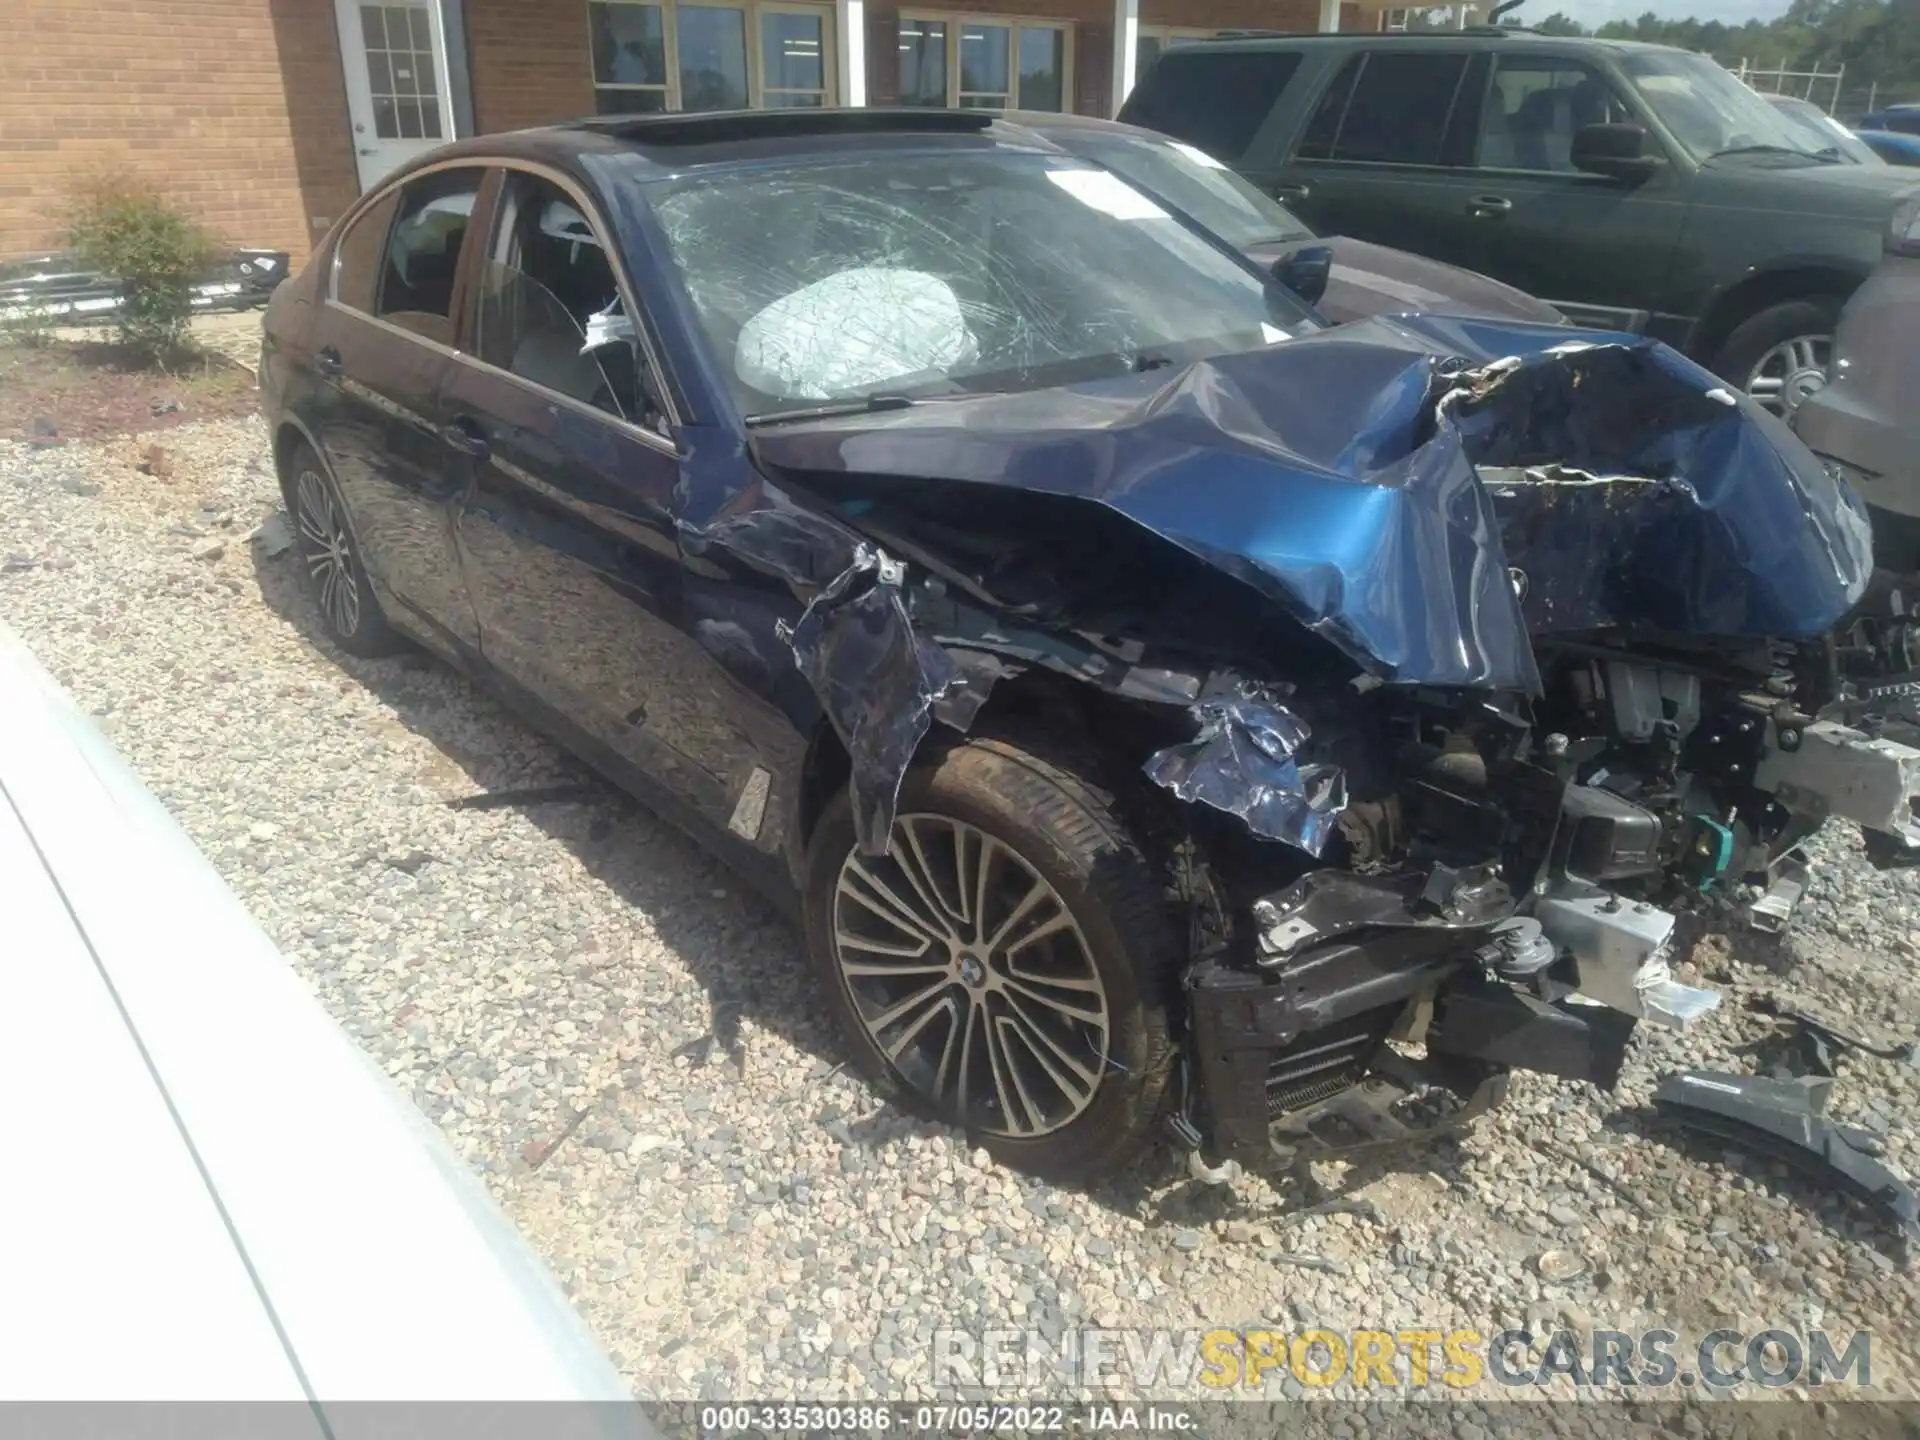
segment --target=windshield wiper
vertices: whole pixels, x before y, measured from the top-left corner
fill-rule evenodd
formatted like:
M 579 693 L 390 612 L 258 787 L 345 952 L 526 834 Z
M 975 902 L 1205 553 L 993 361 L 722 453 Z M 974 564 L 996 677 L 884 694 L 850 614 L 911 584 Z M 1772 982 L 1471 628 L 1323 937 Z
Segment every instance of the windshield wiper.
M 744 417 L 743 424 L 750 427 L 872 413 L 908 408 L 921 403 L 917 398 L 899 393 L 877 392 L 860 399 L 789 410 L 768 412 Z

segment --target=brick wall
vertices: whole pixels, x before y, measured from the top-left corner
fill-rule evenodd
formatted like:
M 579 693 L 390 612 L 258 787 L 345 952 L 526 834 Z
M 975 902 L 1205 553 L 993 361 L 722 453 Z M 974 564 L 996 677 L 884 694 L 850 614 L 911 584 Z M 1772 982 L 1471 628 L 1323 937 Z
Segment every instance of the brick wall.
M 465 0 L 469 58 L 477 127 L 481 134 L 540 125 L 594 113 L 587 0 Z
M 310 217 L 336 217 L 355 192 L 332 0 L 5 0 L 6 42 L 0 49 L 0 256 L 24 254 L 58 245 L 66 193 L 75 175 L 104 166 L 127 164 L 150 176 L 213 231 L 231 242 L 288 249 L 303 259 L 312 238 Z

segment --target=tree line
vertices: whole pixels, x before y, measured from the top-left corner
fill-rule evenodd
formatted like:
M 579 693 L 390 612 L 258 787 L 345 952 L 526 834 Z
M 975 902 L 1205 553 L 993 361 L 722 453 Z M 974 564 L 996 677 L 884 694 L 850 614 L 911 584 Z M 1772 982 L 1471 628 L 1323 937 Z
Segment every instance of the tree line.
M 1841 95 L 1835 104 L 1831 84 L 1817 86 L 1811 98 L 1844 114 L 1866 109 L 1868 103 L 1920 100 L 1920 0 L 1793 0 L 1780 18 L 1734 25 L 1711 20 L 1662 19 L 1648 11 L 1634 21 L 1612 21 L 1592 30 L 1560 10 L 1536 21 L 1518 13 L 1507 17 L 1543 33 L 1653 42 L 1709 54 L 1734 69 L 1744 58 L 1752 71 L 1845 71 Z M 1804 85 L 1785 84 L 1792 93 L 1804 93 Z

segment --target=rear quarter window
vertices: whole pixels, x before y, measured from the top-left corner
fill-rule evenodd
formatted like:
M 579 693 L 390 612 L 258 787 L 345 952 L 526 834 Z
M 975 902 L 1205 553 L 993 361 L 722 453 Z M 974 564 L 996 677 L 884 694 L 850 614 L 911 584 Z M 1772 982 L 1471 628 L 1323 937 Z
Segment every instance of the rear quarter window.
M 1176 137 L 1223 161 L 1235 161 L 1245 154 L 1274 105 L 1300 66 L 1301 54 L 1296 51 L 1219 51 L 1196 46 L 1174 49 L 1162 55 L 1123 108 L 1122 120 Z

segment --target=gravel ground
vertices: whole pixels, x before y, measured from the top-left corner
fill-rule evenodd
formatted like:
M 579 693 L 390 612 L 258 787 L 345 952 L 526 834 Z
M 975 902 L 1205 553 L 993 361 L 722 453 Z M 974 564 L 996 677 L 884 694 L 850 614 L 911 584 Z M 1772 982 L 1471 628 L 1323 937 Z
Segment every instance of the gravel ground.
M 1681 1064 L 1750 1070 L 1767 1025 L 1743 1001 L 1772 991 L 1876 1038 L 1914 1033 L 1908 978 L 1920 947 L 1920 875 L 1872 872 L 1850 835 L 1823 837 L 1817 881 L 1790 942 L 1706 934 L 1691 962 L 1729 996 L 1720 1013 L 1683 1039 L 1643 1029 L 1618 1095 L 1528 1075 L 1470 1138 L 1380 1163 L 1316 1169 L 1363 1212 L 1306 1214 L 1295 1182 L 1194 1186 L 1166 1168 L 1089 1195 L 994 1169 L 956 1134 L 899 1117 L 846 1075 L 788 926 L 686 840 L 603 787 L 436 662 L 349 660 L 324 646 L 289 555 L 270 560 L 247 536 L 278 504 L 259 421 L 188 426 L 166 433 L 168 480 L 138 472 L 146 439 L 41 450 L 0 444 L 0 613 L 74 692 L 193 835 L 327 1005 L 474 1164 L 550 1263 L 639 1393 L 670 1397 L 927 1397 L 935 1329 L 1123 1327 L 1604 1327 L 1873 1329 L 1876 1388 L 1912 1395 L 1916 1286 L 1888 1229 L 1780 1169 L 1654 1125 L 1643 1107 L 1658 1076 Z M 1919 1174 L 1920 1069 L 1849 1056 L 1833 1097 L 1837 1113 L 1884 1134 L 1890 1165 Z M 544 801 L 490 808 L 448 804 L 472 795 L 546 785 Z M 1573 1251 L 1586 1274 L 1556 1286 L 1536 1265 L 1546 1250 Z

